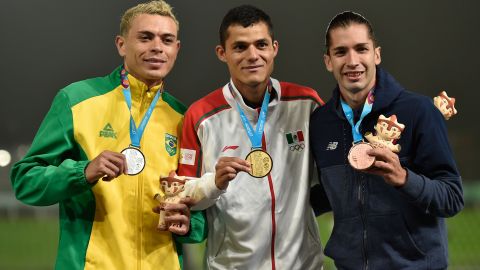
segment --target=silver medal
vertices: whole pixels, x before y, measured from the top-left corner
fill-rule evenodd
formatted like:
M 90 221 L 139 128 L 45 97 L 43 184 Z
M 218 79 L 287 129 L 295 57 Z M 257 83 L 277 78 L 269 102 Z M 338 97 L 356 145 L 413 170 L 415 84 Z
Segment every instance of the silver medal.
M 145 158 L 143 154 L 140 150 L 140 149 L 133 147 L 129 147 L 125 149 L 120 152 L 126 157 L 127 167 L 127 174 L 130 175 L 136 175 L 138 174 L 144 169 L 145 165 Z

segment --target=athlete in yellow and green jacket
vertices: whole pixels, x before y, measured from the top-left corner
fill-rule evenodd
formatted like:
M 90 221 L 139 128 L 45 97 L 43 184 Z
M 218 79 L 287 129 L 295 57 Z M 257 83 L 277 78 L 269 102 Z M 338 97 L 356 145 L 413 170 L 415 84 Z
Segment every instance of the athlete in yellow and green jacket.
M 163 1 L 153 1 L 130 8 L 122 17 L 119 34 L 115 40 L 119 54 L 123 57 L 123 65 L 104 77 L 85 80 L 69 85 L 58 93 L 26 156 L 12 167 L 11 180 L 17 198 L 27 204 L 40 206 L 59 204 L 60 220 L 60 233 L 56 269 L 116 269 L 140 270 L 157 269 L 180 269 L 182 264 L 180 243 L 199 242 L 205 238 L 205 221 L 201 213 L 193 213 L 188 217 L 188 206 L 184 203 L 165 206 L 165 210 L 175 208 L 180 211 L 178 215 L 169 216 L 169 221 L 182 226 L 170 226 L 168 231 L 156 231 L 159 216 L 151 211 L 158 204 L 153 198 L 155 193 L 161 193 L 159 178 L 176 169 L 179 156 L 178 148 L 185 107 L 167 92 L 162 89 L 165 77 L 173 67 L 180 45 L 178 34 L 178 23 L 168 4 Z M 137 175 L 125 175 L 133 167 L 120 152 L 135 142 L 131 137 L 131 116 L 136 126 L 143 127 L 140 123 L 145 115 L 151 115 L 137 146 L 145 157 L 145 167 Z M 127 103 L 127 96 L 131 96 L 131 111 Z M 159 96 L 158 102 L 151 103 L 158 92 Z M 182 237 L 174 236 L 173 232 L 183 235 Z
M 136 176 L 121 175 L 112 182 L 100 181 L 90 185 L 85 178 L 84 171 L 89 161 L 105 149 L 118 152 L 130 145 L 129 124 L 130 113 L 124 98 L 120 81 L 120 69 L 116 68 L 109 76 L 86 80 L 69 85 L 58 93 L 26 156 L 13 167 L 11 174 L 12 182 L 17 198 L 27 204 L 41 206 L 60 203 L 60 237 L 56 269 L 154 269 L 176 269 L 180 267 L 181 246 L 174 243 L 187 242 L 198 242 L 204 239 L 204 220 L 201 213 L 192 213 L 190 233 L 187 237 L 172 237 L 172 233 L 156 231 L 159 216 L 151 211 L 156 204 L 153 195 L 160 192 L 159 177 L 177 169 L 179 152 L 178 145 L 185 107 L 166 91 L 162 92 L 141 140 L 141 148 L 146 160 L 145 169 Z M 159 87 L 148 89 L 144 83 L 128 75 L 132 97 L 132 112 L 135 122 L 139 123 Z

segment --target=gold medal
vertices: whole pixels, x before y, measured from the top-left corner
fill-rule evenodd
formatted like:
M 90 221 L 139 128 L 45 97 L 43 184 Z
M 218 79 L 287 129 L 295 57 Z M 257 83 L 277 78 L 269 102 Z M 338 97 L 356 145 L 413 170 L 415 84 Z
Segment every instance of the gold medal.
M 367 154 L 367 150 L 375 148 L 370 144 L 365 142 L 362 142 L 354 144 L 353 145 L 350 149 L 348 156 L 348 160 L 350 164 L 354 169 L 359 170 L 365 170 L 369 168 L 373 165 L 375 161 L 375 157 L 371 156 Z
M 247 155 L 246 159 L 251 165 L 251 171 L 250 175 L 256 178 L 262 178 L 268 175 L 271 171 L 273 166 L 273 162 L 271 156 L 266 152 L 260 149 L 254 149 Z

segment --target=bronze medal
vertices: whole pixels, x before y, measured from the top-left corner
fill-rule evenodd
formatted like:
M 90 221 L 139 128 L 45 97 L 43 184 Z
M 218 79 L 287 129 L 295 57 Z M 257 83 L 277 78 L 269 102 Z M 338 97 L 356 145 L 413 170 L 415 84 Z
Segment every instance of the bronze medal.
M 262 178 L 268 175 L 271 171 L 273 166 L 273 162 L 271 156 L 266 152 L 260 149 L 254 149 L 249 153 L 245 159 L 251 164 L 251 171 L 250 175 L 256 178 Z
M 144 169 L 146 161 L 145 162 L 145 157 L 142 152 L 138 148 L 134 147 L 128 147 L 121 151 L 121 153 L 125 156 L 127 164 L 127 174 L 130 175 L 136 175 L 140 173 Z
M 361 142 L 356 144 L 355 144 L 350 148 L 348 156 L 348 160 L 350 164 L 354 169 L 359 170 L 365 170 L 369 168 L 373 165 L 375 161 L 375 157 L 371 156 L 366 153 L 369 149 L 373 149 L 373 147 L 370 143 Z

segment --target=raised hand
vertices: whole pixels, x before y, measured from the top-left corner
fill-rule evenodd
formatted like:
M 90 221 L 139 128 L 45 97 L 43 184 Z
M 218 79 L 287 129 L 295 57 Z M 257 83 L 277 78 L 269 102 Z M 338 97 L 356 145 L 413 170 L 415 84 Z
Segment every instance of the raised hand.
M 215 183 L 218 188 L 223 190 L 227 188 L 230 181 L 234 179 L 239 172 L 251 172 L 251 166 L 249 162 L 240 158 L 236 157 L 220 157 L 215 167 L 216 171 L 215 178 Z
M 194 203 L 193 199 L 189 197 L 181 199 L 179 203 L 169 203 L 165 204 L 163 208 L 165 211 L 165 221 L 168 226 L 168 230 L 173 233 L 180 235 L 184 235 L 187 234 L 190 228 L 190 208 Z
M 387 148 L 375 148 L 367 152 L 369 155 L 374 156 L 376 160 L 371 168 L 367 169 L 366 172 L 378 175 L 383 177 L 386 183 L 396 187 L 401 187 L 406 183 L 407 179 L 407 171 L 401 166 L 398 155 L 393 152 Z
M 88 164 L 85 170 L 85 177 L 89 183 L 93 183 L 97 181 L 101 178 L 105 181 L 109 181 L 121 175 L 127 173 L 127 165 L 125 157 L 123 154 L 106 150 L 101 153 Z

